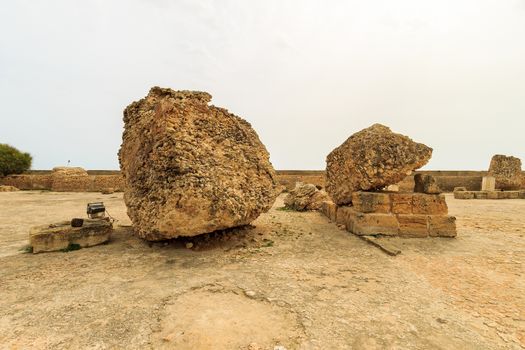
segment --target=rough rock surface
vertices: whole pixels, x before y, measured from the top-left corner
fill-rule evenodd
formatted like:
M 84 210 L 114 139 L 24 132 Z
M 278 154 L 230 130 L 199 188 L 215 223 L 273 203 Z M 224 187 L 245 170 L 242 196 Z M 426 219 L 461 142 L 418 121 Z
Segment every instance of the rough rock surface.
M 276 176 L 266 149 L 249 123 L 221 108 L 209 105 L 212 96 L 205 92 L 179 91 L 154 86 L 145 98 L 131 104 L 124 111 L 125 128 L 119 158 L 122 173 L 126 183 L 124 199 L 136 233 L 146 240 L 160 240 L 184 236 L 191 236 L 248 224 L 271 207 L 278 193 Z
M 431 194 L 438 194 L 443 193 L 439 186 L 434 176 L 430 175 L 422 174 L 416 174 L 414 177 L 415 184 L 414 188 L 414 192 L 424 193 Z
M 379 124 L 375 124 L 370 127 L 354 134 L 327 156 L 327 166 L 326 170 L 327 182 L 326 189 L 337 205 L 347 204 L 351 202 L 352 192 L 362 190 L 366 191 L 377 190 L 390 185 L 398 183 L 415 170 L 426 164 L 432 155 L 432 149 L 423 144 L 414 142 L 409 137 L 394 133 L 386 126 Z
M 285 206 L 294 210 L 300 211 L 311 210 L 319 210 L 321 207 L 323 202 L 330 200 L 328 194 L 324 191 L 320 190 L 313 184 L 306 184 L 298 182 L 293 190 L 288 193 L 284 200 Z
M 522 178 L 521 163 L 521 159 L 512 156 L 498 155 L 494 155 L 491 160 L 489 171 L 489 175 L 495 177 L 496 181 L 496 189 L 505 190 L 520 190 Z

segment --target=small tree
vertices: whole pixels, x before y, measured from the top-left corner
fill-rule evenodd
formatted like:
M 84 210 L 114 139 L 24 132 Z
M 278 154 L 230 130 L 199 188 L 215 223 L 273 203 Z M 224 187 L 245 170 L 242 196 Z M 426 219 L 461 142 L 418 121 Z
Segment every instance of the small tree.
M 19 174 L 30 169 L 32 161 L 32 157 L 29 153 L 25 153 L 21 152 L 15 148 L 6 144 L 0 144 L 0 176 L 4 176 L 12 174 Z

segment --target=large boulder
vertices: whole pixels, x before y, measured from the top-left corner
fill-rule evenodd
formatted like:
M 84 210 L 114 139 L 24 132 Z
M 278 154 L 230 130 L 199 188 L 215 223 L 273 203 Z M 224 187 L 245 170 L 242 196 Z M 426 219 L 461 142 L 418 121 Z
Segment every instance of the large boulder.
M 276 176 L 266 149 L 249 123 L 224 109 L 210 105 L 211 95 L 205 92 L 179 91 L 164 88 L 154 87 L 145 98 L 131 104 L 124 110 L 125 129 L 123 135 L 123 142 L 119 152 L 120 165 L 126 185 L 124 199 L 136 232 L 142 238 L 155 241 L 183 236 L 191 236 L 248 224 L 272 206 L 278 193 Z
M 326 189 L 336 204 L 342 205 L 351 203 L 353 191 L 374 191 L 399 182 L 414 171 L 427 163 L 432 156 L 432 149 L 424 144 L 414 142 L 409 137 L 392 132 L 389 127 L 379 124 L 375 124 L 370 127 L 360 131 L 349 138 L 341 145 L 332 151 L 327 157 L 327 166 L 326 170 L 327 182 Z
M 498 155 L 494 155 L 491 160 L 489 171 L 489 176 L 493 176 L 496 180 L 495 188 L 501 190 L 516 190 L 520 189 L 522 180 L 521 159 L 512 156 Z
M 299 211 L 312 210 L 317 210 L 321 209 L 322 203 L 325 201 L 329 201 L 330 199 L 328 195 L 325 191 L 319 189 L 313 184 L 305 184 L 301 182 L 297 182 L 295 188 L 286 195 L 284 201 L 285 206 L 291 209 Z

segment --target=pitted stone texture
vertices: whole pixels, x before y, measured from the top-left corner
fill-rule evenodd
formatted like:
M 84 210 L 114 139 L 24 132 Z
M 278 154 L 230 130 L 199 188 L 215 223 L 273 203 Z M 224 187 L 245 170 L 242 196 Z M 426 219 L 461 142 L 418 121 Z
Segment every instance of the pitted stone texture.
M 178 91 L 154 87 L 145 98 L 131 104 L 124 111 L 125 127 L 122 146 L 119 152 L 119 160 L 126 186 L 124 198 L 136 233 L 142 238 L 153 241 L 185 236 L 192 236 L 223 229 L 249 224 L 262 213 L 268 211 L 274 202 L 278 192 L 275 172 L 269 160 L 268 152 L 249 123 L 221 108 L 209 105 L 212 96 L 204 92 Z
M 414 171 L 427 163 L 432 154 L 432 149 L 423 144 L 414 142 L 409 137 L 394 133 L 386 126 L 379 124 L 375 124 L 370 127 L 354 134 L 327 156 L 327 166 L 326 170 L 327 182 L 326 188 L 335 203 L 341 205 L 351 203 L 353 192 L 361 190 L 376 190 L 399 182 Z
M 297 181 L 295 188 L 287 194 L 284 200 L 284 204 L 289 208 L 299 211 L 313 210 L 317 210 L 321 209 L 322 203 L 325 201 L 330 200 L 329 196 L 323 191 L 318 189 L 315 185 L 311 184 L 305 184 Z
M 519 190 L 521 187 L 522 178 L 521 163 L 520 159 L 512 156 L 498 155 L 494 155 L 492 158 L 489 169 L 489 176 L 495 177 L 496 181 L 495 188 L 502 190 Z

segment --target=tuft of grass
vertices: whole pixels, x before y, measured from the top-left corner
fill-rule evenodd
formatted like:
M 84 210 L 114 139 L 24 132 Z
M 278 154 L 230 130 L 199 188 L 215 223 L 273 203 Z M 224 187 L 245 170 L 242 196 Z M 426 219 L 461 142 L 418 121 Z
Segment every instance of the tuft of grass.
M 19 250 L 22 251 L 24 253 L 33 253 L 33 247 L 31 245 L 27 245 L 23 247 Z
M 68 252 L 77 250 L 81 249 L 81 246 L 79 244 L 73 243 L 69 243 L 69 245 L 65 248 L 60 251 L 64 252 Z
M 272 247 L 274 245 L 274 241 L 273 240 L 265 239 L 264 240 L 263 247 Z
M 276 210 L 281 211 L 295 211 L 294 209 L 286 206 L 282 207 L 276 208 Z

